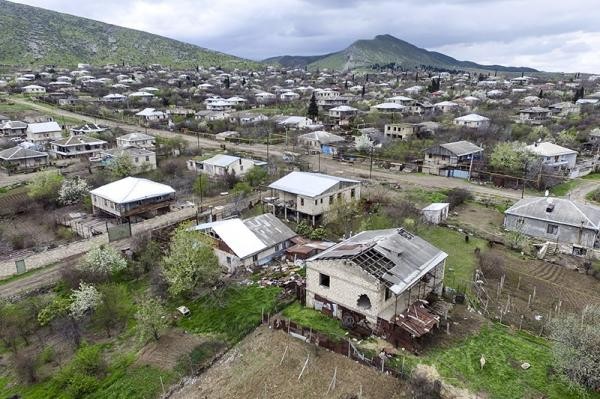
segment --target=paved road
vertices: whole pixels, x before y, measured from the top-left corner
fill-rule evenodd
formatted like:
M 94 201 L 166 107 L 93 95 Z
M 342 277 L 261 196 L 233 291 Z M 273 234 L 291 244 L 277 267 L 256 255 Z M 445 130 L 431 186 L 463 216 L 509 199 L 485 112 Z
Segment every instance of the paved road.
M 374 167 L 372 175 L 375 179 L 401 184 L 410 184 L 433 189 L 465 188 L 475 194 L 486 196 L 499 197 L 511 200 L 521 199 L 520 192 L 516 190 L 494 188 L 490 186 L 483 186 L 470 183 L 461 179 L 449 178 L 431 175 L 409 174 L 385 170 Z M 129 132 L 140 131 L 141 127 L 83 115 L 42 104 L 31 102 L 24 99 L 14 98 L 15 102 L 28 105 L 42 112 L 49 112 L 67 117 L 80 119 L 89 122 L 99 123 L 114 127 L 119 127 Z M 322 156 L 320 162 L 322 172 L 364 179 L 368 177 L 368 163 L 351 165 L 333 160 Z M 201 137 L 199 139 L 193 136 L 157 129 L 147 129 L 148 133 L 156 136 L 169 137 L 179 136 L 193 145 L 199 141 L 202 148 L 220 148 L 221 143 Z M 228 148 L 246 152 L 265 157 L 267 153 L 267 146 L 263 144 L 239 144 L 227 143 Z M 270 156 L 281 156 L 286 149 L 281 145 L 272 145 L 269 149 Z M 314 171 L 318 169 L 318 156 L 311 156 L 311 166 Z

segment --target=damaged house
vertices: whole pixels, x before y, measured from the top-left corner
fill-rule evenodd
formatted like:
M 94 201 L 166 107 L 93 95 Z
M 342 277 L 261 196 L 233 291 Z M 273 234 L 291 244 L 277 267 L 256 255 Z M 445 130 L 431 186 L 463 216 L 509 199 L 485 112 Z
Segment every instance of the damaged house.
M 401 228 L 364 231 L 306 260 L 306 306 L 319 310 L 328 315 L 341 319 L 344 326 L 350 329 L 360 326 L 370 329 L 375 334 L 384 336 L 395 345 L 407 345 L 430 331 L 439 322 L 439 317 L 427 308 L 429 294 L 441 295 L 442 291 L 445 263 L 447 254 L 420 238 Z

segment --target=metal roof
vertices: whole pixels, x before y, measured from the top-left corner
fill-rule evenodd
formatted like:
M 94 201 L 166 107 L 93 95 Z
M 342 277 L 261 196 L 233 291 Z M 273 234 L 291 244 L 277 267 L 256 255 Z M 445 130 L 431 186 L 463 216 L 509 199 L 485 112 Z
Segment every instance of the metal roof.
M 308 262 L 338 259 L 345 259 L 360 267 L 381 281 L 397 295 L 404 291 L 446 258 L 448 255 L 426 241 L 401 228 L 392 229 L 364 231 L 340 243 L 309 259 Z
M 482 148 L 470 142 L 466 141 L 458 141 L 456 142 L 441 144 L 440 147 L 444 148 L 457 156 L 461 156 L 483 151 Z
M 91 194 L 101 197 L 115 203 L 122 204 L 175 193 L 175 190 L 170 186 L 152 181 L 147 179 L 131 177 L 126 178 L 110 183 L 90 191 Z
M 526 147 L 527 150 L 537 155 L 548 157 L 563 155 L 573 154 L 577 154 L 577 151 L 572 150 L 568 148 L 555 144 L 548 142 L 543 142 L 541 143 L 533 144 Z
M 47 153 L 24 148 L 20 146 L 15 146 L 17 147 L 10 148 L 0 151 L 0 159 L 7 160 L 25 159 L 29 158 L 48 157 Z
M 240 160 L 240 157 L 223 154 L 219 154 L 203 161 L 202 160 L 202 164 L 214 165 L 215 166 L 222 167 L 226 167 Z
M 600 208 L 594 206 L 578 203 L 568 199 L 549 197 L 536 197 L 530 198 L 522 199 L 505 211 L 505 214 L 540 220 L 542 221 L 587 228 L 597 230 L 600 228 Z M 553 205 L 551 212 L 547 212 L 549 203 Z
M 37 134 L 35 133 L 57 132 L 62 130 L 58 123 L 54 121 L 49 122 L 33 123 L 28 124 L 27 131 L 28 133 Z
M 269 185 L 270 188 L 294 194 L 310 197 L 315 197 L 322 194 L 333 187 L 337 184 L 342 182 L 354 184 L 360 184 L 360 181 L 316 173 L 302 172 L 294 171 L 276 181 Z

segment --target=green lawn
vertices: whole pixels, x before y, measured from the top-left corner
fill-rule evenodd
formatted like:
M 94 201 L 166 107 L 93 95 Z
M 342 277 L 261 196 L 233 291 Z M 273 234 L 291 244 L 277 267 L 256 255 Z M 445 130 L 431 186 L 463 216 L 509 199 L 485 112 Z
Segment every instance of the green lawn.
M 550 189 L 551 193 L 556 196 L 566 196 L 569 192 L 582 183 L 581 180 L 577 179 L 575 180 L 570 180 L 555 186 Z
M 582 177 L 581 178 L 581 179 L 588 180 L 600 180 L 600 172 L 594 172 Z
M 505 399 L 542 397 L 560 399 L 580 398 L 579 394 L 568 390 L 564 382 L 552 374 L 551 369 L 553 360 L 549 341 L 520 332 L 514 332 L 498 324 L 485 328 L 478 334 L 449 349 L 435 351 L 426 355 L 425 362 L 434 365 L 446 380 L 454 385 L 465 386 L 475 392 L 482 391 L 489 392 L 491 398 Z M 485 368 L 480 370 L 480 358 L 483 353 L 486 360 Z M 523 370 L 520 366 L 524 362 L 531 363 L 531 369 Z M 593 399 L 600 399 L 600 393 L 589 395 Z
M 332 338 L 341 339 L 345 337 L 347 331 L 342 328 L 339 320 L 327 316 L 318 311 L 303 306 L 299 303 L 295 302 L 283 310 L 283 316 L 290 319 L 301 326 L 315 330 L 325 334 Z
M 274 313 L 277 305 L 277 298 L 281 290 L 277 287 L 267 287 L 251 286 L 243 287 L 229 287 L 219 294 L 209 294 L 188 305 L 192 315 L 180 320 L 180 326 L 188 331 L 196 333 L 206 333 L 218 335 L 230 343 L 234 343 L 240 340 L 260 323 L 261 314 Z
M 446 263 L 445 284 L 454 288 L 464 285 L 466 282 L 471 281 L 473 272 L 476 268 L 477 260 L 474 252 L 476 248 L 480 248 L 483 252 L 487 248 L 487 244 L 484 240 L 471 236 L 466 244 L 464 234 L 458 232 L 444 227 L 426 227 L 420 229 L 415 233 L 420 237 L 434 245 L 448 254 Z

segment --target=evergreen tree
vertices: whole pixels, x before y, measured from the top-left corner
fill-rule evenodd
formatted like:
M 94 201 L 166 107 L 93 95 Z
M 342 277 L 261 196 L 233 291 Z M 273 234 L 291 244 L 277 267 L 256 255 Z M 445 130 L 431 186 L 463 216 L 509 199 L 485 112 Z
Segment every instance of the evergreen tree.
M 361 91 L 361 97 L 363 97 L 364 99 L 365 93 L 365 85 L 363 85 Z
M 230 88 L 230 81 L 229 77 L 226 77 L 224 81 L 225 88 L 228 89 Z
M 314 92 L 311 97 L 307 113 L 307 116 L 315 121 L 318 117 L 318 106 L 316 100 Z

